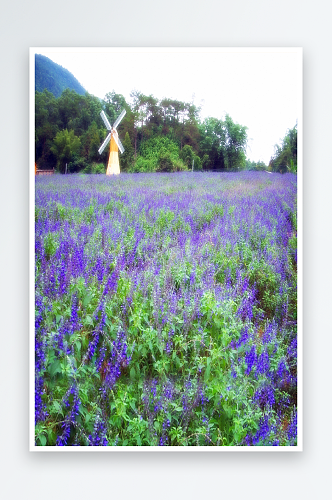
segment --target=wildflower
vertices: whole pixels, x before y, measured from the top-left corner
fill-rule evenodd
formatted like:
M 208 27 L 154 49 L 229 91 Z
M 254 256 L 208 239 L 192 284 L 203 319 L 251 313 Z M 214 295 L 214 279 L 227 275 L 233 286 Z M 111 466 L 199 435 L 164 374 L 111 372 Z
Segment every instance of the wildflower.
M 266 374 L 269 370 L 269 365 L 270 367 L 269 361 L 269 357 L 267 352 L 266 350 L 262 352 L 258 359 L 257 365 L 257 369 L 258 373 L 262 374 Z
M 245 361 L 247 365 L 247 367 L 245 373 L 248 375 L 252 370 L 257 360 L 256 352 L 256 348 L 254 344 L 248 352 L 247 352 L 245 356 Z

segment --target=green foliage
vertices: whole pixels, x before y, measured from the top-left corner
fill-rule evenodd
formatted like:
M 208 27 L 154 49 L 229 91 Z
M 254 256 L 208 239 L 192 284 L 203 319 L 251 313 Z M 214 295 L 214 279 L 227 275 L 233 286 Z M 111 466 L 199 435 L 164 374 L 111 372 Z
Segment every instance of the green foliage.
M 135 162 L 132 166 L 130 170 L 130 172 L 136 173 L 153 172 L 155 171 L 156 167 L 155 161 L 152 159 L 143 158 L 142 156 L 138 156 Z
M 106 163 L 108 154 L 108 148 L 99 156 L 98 149 L 105 138 L 107 132 L 100 116 L 101 109 L 105 110 L 112 124 L 124 107 L 127 112 L 119 126 L 119 134 L 126 150 L 120 157 L 120 167 L 123 172 L 171 172 L 191 170 L 194 160 L 194 170 L 237 170 L 245 168 L 245 152 L 247 141 L 246 128 L 234 122 L 228 114 L 224 120 L 209 117 L 203 122 L 199 122 L 199 109 L 193 102 L 187 103 L 169 99 L 158 100 L 153 95 L 147 96 L 138 91 L 132 92 L 130 106 L 122 95 L 112 92 L 107 93 L 103 101 L 88 94 L 80 95 L 67 87 L 57 99 L 47 90 L 36 93 L 36 161 L 39 168 L 51 168 L 56 166 L 60 172 L 64 172 L 64 163 L 71 163 L 70 172 L 89 171 L 88 164 L 100 161 Z M 80 140 L 80 147 L 75 152 L 75 144 L 64 146 L 60 140 L 66 130 Z M 288 169 L 296 169 L 293 159 Z M 254 169 L 264 168 L 260 165 Z
M 43 92 L 36 92 L 35 99 L 35 156 L 38 163 L 38 167 L 43 168 L 52 168 L 56 166 L 56 158 L 51 150 L 53 144 L 53 140 L 59 130 L 59 114 L 57 104 L 57 100 L 51 92 L 46 90 Z
M 157 164 L 157 168 L 156 171 L 159 172 L 169 172 L 173 171 L 173 165 L 172 156 L 170 152 L 160 152 L 158 156 Z
M 86 93 L 83 97 L 72 90 L 66 89 L 57 100 L 53 94 L 46 90 L 43 92 L 36 92 L 35 107 L 36 137 L 35 135 L 36 147 L 36 161 L 39 168 L 52 168 L 56 166 L 58 159 L 54 150 L 54 140 L 58 132 L 64 131 L 66 129 L 73 132 L 81 140 L 81 158 L 85 161 L 89 161 L 100 160 L 98 149 L 105 132 L 99 114 L 102 108 L 99 99 Z M 73 170 L 84 168 L 84 162 L 80 161 Z M 97 123 L 101 125 L 99 129 Z
M 198 212 L 195 217 L 196 221 L 196 225 L 199 230 L 207 224 L 208 225 L 215 219 L 223 216 L 224 213 L 223 206 L 221 205 L 211 203 L 207 203 L 202 211 Z
M 251 171 L 266 171 L 268 170 L 268 166 L 262 161 L 254 162 L 256 161 L 251 161 L 247 159 L 246 158 L 245 165 L 245 169 Z
M 94 161 L 100 161 L 100 156 L 98 150 L 102 141 L 102 136 L 99 131 L 99 130 L 95 121 L 93 121 L 86 132 L 82 136 L 82 154 L 89 162 Z
M 192 147 L 189 145 L 185 145 L 182 149 L 179 154 L 180 157 L 183 161 L 189 170 L 190 169 L 191 169 L 193 160 L 196 155 L 195 154 Z
M 200 126 L 200 149 L 205 162 L 205 168 L 213 167 L 212 169 L 242 170 L 245 166 L 245 154 L 247 143 L 247 127 L 236 124 L 227 113 L 224 121 L 213 118 L 207 118 Z
M 130 189 L 134 185 L 151 188 L 151 176 L 124 176 L 119 184 L 77 178 L 85 185 L 86 204 L 59 202 L 59 186 L 42 184 L 39 189 L 54 191 L 54 201 L 35 207 L 35 218 L 41 228 L 48 219 L 57 230 L 37 236 L 39 250 L 49 266 L 38 286 L 52 284 L 49 272 L 57 262 L 55 258 L 64 229 L 71 239 L 74 227 L 79 235 L 82 225 L 88 228 L 88 239 L 77 238 L 92 265 L 97 257 L 104 263 L 106 276 L 100 280 L 92 271 L 88 280 L 72 272 L 66 293 L 42 297 L 40 326 L 36 331 L 43 355 L 41 398 L 47 409 L 47 418 L 37 423 L 35 437 L 37 446 L 55 446 L 57 438 L 63 434 L 63 425 L 74 405 L 73 393 L 65 400 L 71 388 L 76 387 L 81 405 L 73 416 L 67 445 L 87 446 L 99 419 L 104 421 L 109 446 L 158 446 L 167 435 L 167 446 L 243 446 L 248 435 L 255 435 L 263 418 L 268 417 L 271 432 L 267 440 L 260 439 L 258 446 L 270 444 L 277 438 L 281 445 L 294 445 L 287 436 L 285 420 L 278 419 L 279 411 L 290 420 L 293 407 L 280 404 L 293 394 L 275 385 L 275 409 L 257 404 L 254 394 L 267 380 L 267 375 L 258 372 L 256 365 L 248 374 L 246 356 L 253 347 L 258 357 L 265 351 L 270 359 L 271 376 L 276 376 L 280 360 L 285 360 L 288 369 L 296 371 L 296 362 L 288 359 L 289 336 L 296 334 L 285 323 L 296 321 L 296 206 L 278 201 L 278 211 L 292 223 L 292 234 L 285 249 L 285 273 L 292 276 L 294 287 L 282 282 L 274 264 L 281 254 L 273 226 L 266 234 L 259 223 L 245 226 L 249 238 L 241 239 L 239 229 L 243 212 L 236 197 L 232 197 L 233 180 L 225 187 L 230 190 L 222 199 L 219 189 L 225 186 L 225 176 L 212 194 L 209 184 L 200 183 L 210 176 L 188 174 L 184 176 L 163 175 L 159 186 L 150 191 L 157 200 L 155 207 L 142 204 L 139 191 Z M 104 362 L 115 360 L 119 332 L 125 332 L 129 363 L 121 365 L 118 377 L 104 394 L 106 371 Z M 253 291 L 255 296 L 252 321 L 241 308 Z M 256 220 L 266 195 L 259 190 L 258 201 L 248 213 Z M 120 243 L 107 235 L 108 220 L 122 234 Z M 182 214 L 174 201 L 183 197 L 194 201 Z M 136 281 L 135 265 L 144 265 L 144 285 Z M 221 228 L 233 233 L 232 243 L 219 238 Z M 284 322 L 274 323 L 286 303 L 288 308 Z M 263 331 L 270 325 L 272 329 L 271 340 L 262 340 Z M 249 328 L 246 344 L 239 342 L 244 328 Z M 201 238 L 196 246 L 190 240 L 198 229 Z M 69 253 L 62 255 L 70 266 L 76 261 Z M 58 288 L 61 275 L 59 268 L 52 286 Z M 103 164 L 88 164 L 93 172 L 103 168 Z M 112 289 L 105 293 L 106 285 L 115 273 Z M 152 251 L 146 252 L 147 238 L 155 244 Z M 66 191 L 73 178 L 59 182 Z M 118 266 L 118 258 L 129 257 L 125 266 Z M 187 237 L 187 243 L 180 246 L 174 243 Z M 95 340 L 96 354 L 88 357 Z M 243 195 L 250 205 L 250 195 L 244 190 Z M 97 196 L 97 190 L 106 191 L 107 196 Z M 257 182 L 251 189 L 257 191 Z
M 55 253 L 58 247 L 58 244 L 56 236 L 51 232 L 48 232 L 44 240 L 44 250 L 46 259 L 50 259 Z
M 84 171 L 87 167 L 88 163 L 86 159 L 78 154 L 79 153 L 73 153 L 71 159 L 71 160 L 67 165 L 67 173 L 75 173 L 80 171 Z
M 274 156 L 270 159 L 270 167 L 272 171 L 283 173 L 287 172 L 296 173 L 297 171 L 297 125 L 292 129 L 288 130 L 280 145 L 275 145 L 275 152 Z
M 86 91 L 74 76 L 68 70 L 57 64 L 45 56 L 36 53 L 35 58 L 35 91 L 43 92 L 45 88 L 56 97 L 60 96 L 63 90 L 67 88 L 73 90 L 79 94 L 84 95 Z
M 105 165 L 102 163 L 92 162 L 94 163 L 89 163 L 82 171 L 82 173 L 87 174 L 105 174 L 106 168 L 105 170 Z
M 211 167 L 211 163 L 209 155 L 205 153 L 202 158 L 201 163 L 202 169 L 207 170 Z
M 249 283 L 257 287 L 257 297 L 260 302 L 260 306 L 269 318 L 272 318 L 276 313 L 276 307 L 282 303 L 283 297 L 279 294 L 280 280 L 276 274 L 275 274 L 270 266 L 263 261 L 254 261 L 251 265 L 248 271 Z
M 137 158 L 132 171 L 137 172 L 151 172 L 155 171 L 160 172 L 170 172 L 187 170 L 179 155 L 179 148 L 177 144 L 167 137 L 158 136 L 148 140 L 141 145 L 140 154 Z
M 127 131 L 123 142 L 124 152 L 121 156 L 121 171 L 129 171 L 131 168 L 133 164 L 134 160 L 134 151 L 128 131 Z
M 81 143 L 79 137 L 75 136 L 74 131 L 65 129 L 66 130 L 59 131 L 56 135 L 51 150 L 57 159 L 57 167 L 60 172 L 65 173 L 65 163 L 74 160 L 74 155 L 80 151 Z
M 118 94 L 113 91 L 106 94 L 104 100 L 106 104 L 105 106 L 105 110 L 110 119 L 111 126 L 113 124 L 123 108 L 126 108 L 127 106 L 124 96 L 120 94 Z

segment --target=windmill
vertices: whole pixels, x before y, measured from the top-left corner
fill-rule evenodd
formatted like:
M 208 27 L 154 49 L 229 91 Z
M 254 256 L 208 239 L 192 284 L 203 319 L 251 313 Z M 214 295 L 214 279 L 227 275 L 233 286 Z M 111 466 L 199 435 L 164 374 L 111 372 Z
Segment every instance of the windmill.
M 103 110 L 100 114 L 103 120 L 106 127 L 109 132 L 105 140 L 101 146 L 98 151 L 100 155 L 111 140 L 110 151 L 106 175 L 115 175 L 120 174 L 120 170 L 118 150 L 120 150 L 121 154 L 124 152 L 124 148 L 118 136 L 117 127 L 126 113 L 125 108 L 118 117 L 114 123 L 112 128 Z

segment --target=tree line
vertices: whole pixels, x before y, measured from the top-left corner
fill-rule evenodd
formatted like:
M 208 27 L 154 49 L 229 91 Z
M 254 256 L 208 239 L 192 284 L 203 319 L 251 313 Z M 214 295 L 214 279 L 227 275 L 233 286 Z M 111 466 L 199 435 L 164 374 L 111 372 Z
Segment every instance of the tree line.
M 261 169 L 262 165 L 246 160 L 247 134 L 247 127 L 235 123 L 227 113 L 223 120 L 210 117 L 200 121 L 200 109 L 193 102 L 189 103 L 167 98 L 159 100 L 151 95 L 147 96 L 138 91 L 132 91 L 129 102 L 120 94 L 113 92 L 107 93 L 103 100 L 88 93 L 81 95 L 72 90 L 66 88 L 58 98 L 46 90 L 35 93 L 35 157 L 38 168 L 55 168 L 62 173 L 66 172 L 104 173 L 108 155 L 108 148 L 99 156 L 98 149 L 106 137 L 107 131 L 99 113 L 104 110 L 112 125 L 122 110 L 126 108 L 126 114 L 118 127 L 118 131 L 125 150 L 120 157 L 121 170 L 127 172 L 159 172 L 188 170 L 194 166 L 195 170 L 235 171 L 245 169 Z
M 295 173 L 297 172 L 297 123 L 293 128 L 288 130 L 284 138 L 282 139 L 281 144 L 276 144 L 274 154 L 271 159 L 269 165 L 269 170 L 282 173 L 290 172 Z

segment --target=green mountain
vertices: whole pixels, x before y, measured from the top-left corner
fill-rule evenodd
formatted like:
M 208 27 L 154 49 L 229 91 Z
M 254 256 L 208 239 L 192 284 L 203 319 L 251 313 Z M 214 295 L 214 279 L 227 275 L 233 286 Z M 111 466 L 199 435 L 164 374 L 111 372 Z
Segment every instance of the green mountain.
M 86 91 L 74 76 L 68 70 L 57 64 L 45 56 L 36 53 L 35 58 L 35 90 L 41 92 L 46 88 L 48 91 L 52 92 L 55 97 L 59 97 L 64 89 L 68 88 L 83 96 Z

